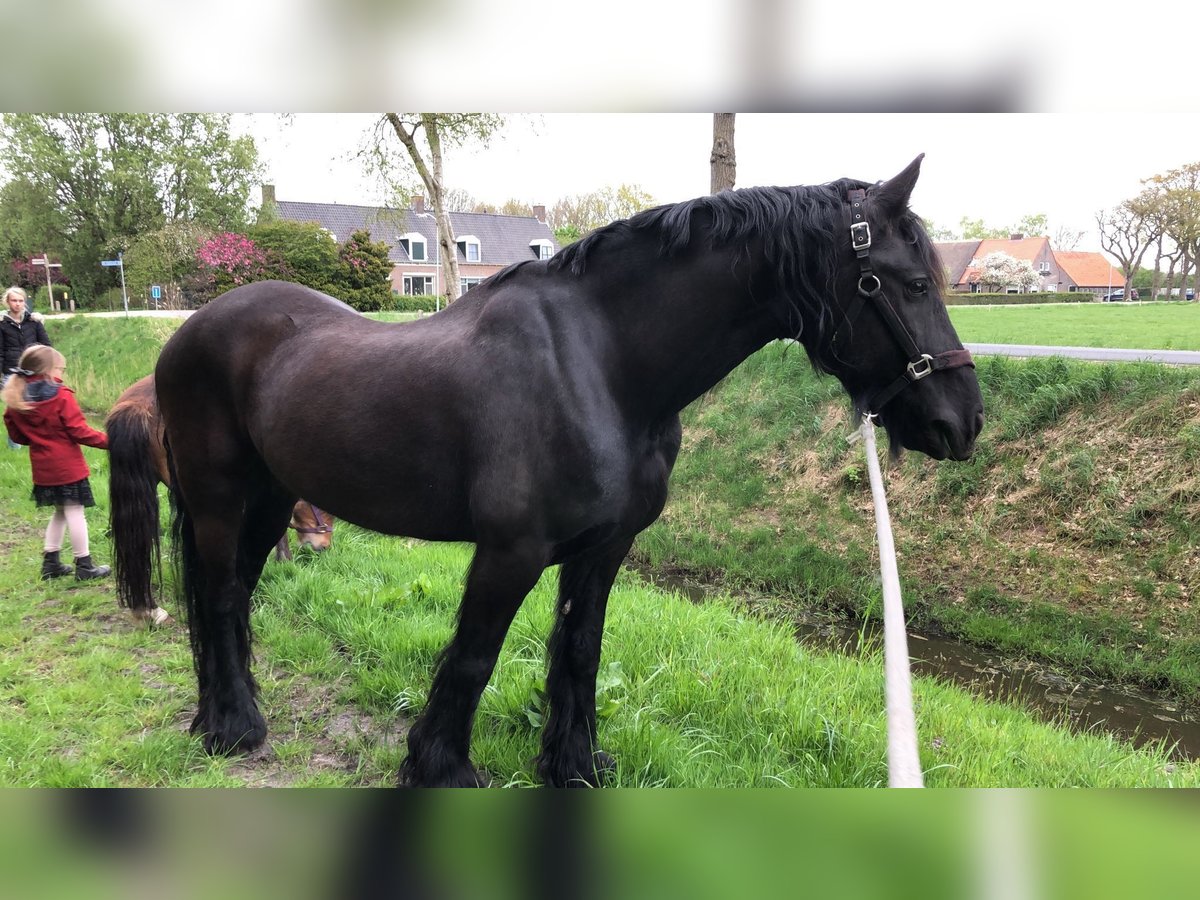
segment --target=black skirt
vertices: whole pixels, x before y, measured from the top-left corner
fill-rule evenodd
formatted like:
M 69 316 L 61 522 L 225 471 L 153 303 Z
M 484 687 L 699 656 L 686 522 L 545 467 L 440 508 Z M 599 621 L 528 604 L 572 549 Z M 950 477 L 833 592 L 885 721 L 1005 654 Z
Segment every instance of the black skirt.
M 32 498 L 39 507 L 48 506 L 81 505 L 85 507 L 96 506 L 88 478 L 69 484 L 53 486 L 34 485 Z

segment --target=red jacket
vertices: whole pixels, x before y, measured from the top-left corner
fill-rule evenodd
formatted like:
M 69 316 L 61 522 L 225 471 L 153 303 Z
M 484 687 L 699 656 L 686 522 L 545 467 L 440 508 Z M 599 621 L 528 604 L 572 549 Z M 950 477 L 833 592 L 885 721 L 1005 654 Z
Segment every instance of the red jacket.
M 31 378 L 25 396 L 33 400 L 30 409 L 23 411 L 10 408 L 5 410 L 4 419 L 9 435 L 14 442 L 30 446 L 30 457 L 34 485 L 53 486 L 75 483 L 89 476 L 90 471 L 79 448 L 79 444 L 108 449 L 107 434 L 93 429 L 87 424 L 71 389 L 62 384 L 42 378 Z

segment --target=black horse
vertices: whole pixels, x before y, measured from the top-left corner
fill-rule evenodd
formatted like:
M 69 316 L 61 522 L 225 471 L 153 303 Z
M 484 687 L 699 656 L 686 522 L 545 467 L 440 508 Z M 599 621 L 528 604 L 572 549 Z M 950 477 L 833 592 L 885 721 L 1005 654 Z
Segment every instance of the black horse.
M 262 282 L 236 288 L 199 311 L 165 344 L 155 372 L 178 496 L 175 530 L 199 687 L 199 708 L 192 725 L 210 753 L 253 749 L 266 738 L 251 670 L 250 595 L 299 495 L 362 527 L 389 534 L 476 544 L 454 637 L 441 655 L 426 705 L 410 732 L 400 783 L 426 786 L 482 783 L 468 756 L 474 713 L 514 614 L 545 568 L 561 563 L 557 619 L 547 652 L 549 709 L 537 769 L 547 785 L 598 784 L 613 761 L 596 747 L 595 684 L 608 591 L 636 535 L 659 517 L 681 438 L 679 411 L 771 339 L 796 338 L 816 368 L 838 378 L 861 409 L 876 413 L 893 443 L 939 458 L 967 459 L 984 419 L 977 379 L 940 299 L 944 276 L 933 246 L 908 201 L 920 167 L 920 156 L 894 179 L 875 185 L 845 179 L 819 186 L 741 189 L 650 210 L 601 229 L 546 261 L 529 260 L 500 271 L 437 315 L 409 324 L 376 324 L 327 296 L 290 283 Z

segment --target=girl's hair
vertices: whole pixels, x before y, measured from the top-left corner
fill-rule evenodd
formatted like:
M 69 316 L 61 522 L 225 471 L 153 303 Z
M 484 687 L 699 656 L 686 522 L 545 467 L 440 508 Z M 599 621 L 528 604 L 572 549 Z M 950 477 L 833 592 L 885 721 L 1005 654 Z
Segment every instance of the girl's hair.
M 18 362 L 18 368 L 31 373 L 27 376 L 21 373 L 14 373 L 4 387 L 1 397 L 6 406 L 21 411 L 28 410 L 31 406 L 23 397 L 27 383 L 27 378 L 48 374 L 53 367 L 65 366 L 65 357 L 56 349 L 48 345 L 32 344 L 23 351 Z
M 15 285 L 8 288 L 4 293 L 4 300 L 7 301 L 9 297 L 14 294 L 20 297 L 23 302 L 27 302 L 27 295 L 25 290 L 18 286 Z

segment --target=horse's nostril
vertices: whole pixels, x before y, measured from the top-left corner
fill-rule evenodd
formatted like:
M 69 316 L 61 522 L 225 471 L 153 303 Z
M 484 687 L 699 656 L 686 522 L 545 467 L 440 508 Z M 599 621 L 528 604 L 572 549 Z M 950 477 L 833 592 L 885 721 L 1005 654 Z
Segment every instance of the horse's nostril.
M 984 412 L 981 410 L 976 413 L 974 420 L 974 430 L 973 434 L 976 436 L 981 433 L 985 420 Z

